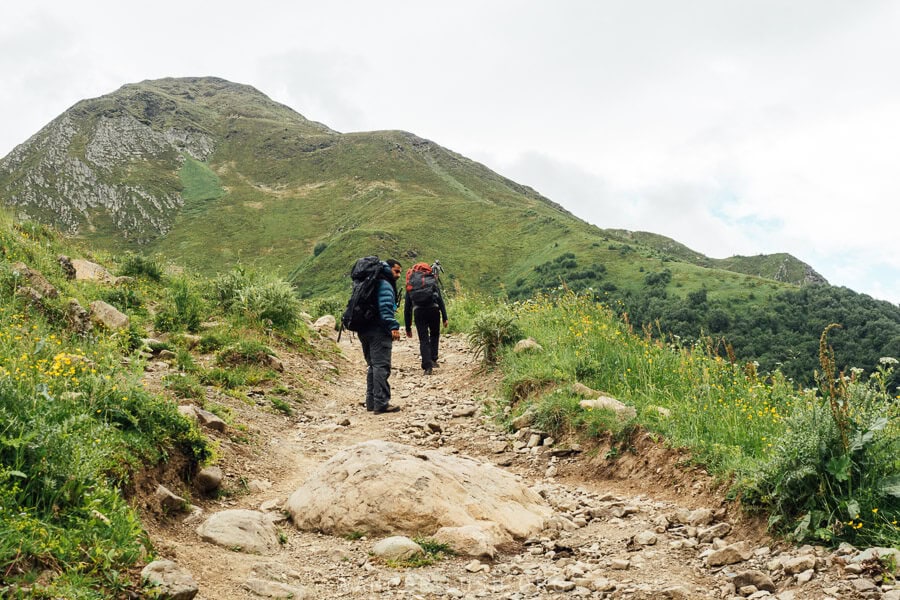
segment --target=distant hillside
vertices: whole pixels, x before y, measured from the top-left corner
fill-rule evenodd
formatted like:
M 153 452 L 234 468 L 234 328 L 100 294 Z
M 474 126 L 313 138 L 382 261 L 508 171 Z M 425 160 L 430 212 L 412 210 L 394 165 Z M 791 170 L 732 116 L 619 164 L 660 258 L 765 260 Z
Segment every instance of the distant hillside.
M 715 259 L 707 257 L 668 237 L 648 232 L 637 232 L 618 230 L 608 230 L 637 243 L 656 249 L 661 255 L 705 267 L 722 269 L 797 285 L 816 284 L 828 284 L 827 280 L 807 264 L 786 253 L 778 253 L 770 255 L 759 255 L 751 257 L 735 256 L 724 259 Z

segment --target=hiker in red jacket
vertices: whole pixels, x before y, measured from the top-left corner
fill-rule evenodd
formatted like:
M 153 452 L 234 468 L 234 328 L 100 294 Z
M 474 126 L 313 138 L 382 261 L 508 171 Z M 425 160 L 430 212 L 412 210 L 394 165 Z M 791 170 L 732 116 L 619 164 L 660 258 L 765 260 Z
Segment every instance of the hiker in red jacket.
M 432 369 L 438 365 L 440 329 L 442 320 L 444 328 L 448 326 L 448 318 L 445 305 L 433 268 L 425 263 L 416 263 L 407 273 L 407 281 L 404 311 L 404 319 L 407 339 L 412 337 L 412 325 L 414 321 L 418 334 L 422 369 L 426 375 L 432 374 Z

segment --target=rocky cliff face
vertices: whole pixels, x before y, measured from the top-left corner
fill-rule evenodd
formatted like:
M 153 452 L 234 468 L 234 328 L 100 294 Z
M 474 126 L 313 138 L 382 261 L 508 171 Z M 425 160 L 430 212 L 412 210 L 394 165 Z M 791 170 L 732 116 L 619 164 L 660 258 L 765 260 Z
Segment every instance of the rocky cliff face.
M 149 239 L 165 234 L 182 203 L 177 174 L 186 154 L 203 161 L 214 152 L 214 138 L 196 130 L 173 127 L 158 129 L 123 110 L 75 121 L 67 111 L 0 161 L 0 197 L 24 216 L 47 218 L 68 234 L 77 234 L 83 227 L 92 228 L 99 219 L 109 219 L 117 230 L 138 241 Z M 160 175 L 149 179 L 158 185 L 148 184 L 148 178 L 128 177 L 136 171 L 155 171 Z

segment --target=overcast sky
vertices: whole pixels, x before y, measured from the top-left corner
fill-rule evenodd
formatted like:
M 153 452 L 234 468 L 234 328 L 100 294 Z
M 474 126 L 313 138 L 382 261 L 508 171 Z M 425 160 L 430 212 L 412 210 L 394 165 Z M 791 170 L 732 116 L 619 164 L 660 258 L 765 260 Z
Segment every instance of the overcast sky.
M 252 86 L 310 118 L 342 132 L 385 129 L 404 129 L 439 143 L 535 189 L 594 225 L 661 233 L 712 257 L 787 252 L 810 264 L 830 282 L 900 304 L 900 252 L 897 247 L 900 198 L 900 75 L 900 2 L 856 0 L 624 0 L 468 1 L 197 1 L 3 0 L 0 10 L 0 157 L 5 155 L 77 101 L 110 93 L 124 84 L 171 76 L 217 76 Z

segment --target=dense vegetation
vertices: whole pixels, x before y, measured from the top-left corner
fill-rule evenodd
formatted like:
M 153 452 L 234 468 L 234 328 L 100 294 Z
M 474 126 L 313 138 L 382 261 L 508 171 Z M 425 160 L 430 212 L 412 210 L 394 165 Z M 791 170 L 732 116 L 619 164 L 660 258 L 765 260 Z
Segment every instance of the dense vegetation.
M 593 301 L 590 294 L 560 293 L 508 305 L 487 299 L 458 296 L 451 307 L 455 320 L 470 329 L 470 339 L 489 361 L 497 361 L 504 373 L 504 397 L 495 410 L 505 423 L 531 412 L 535 426 L 560 439 L 573 437 L 592 444 L 608 443 L 607 461 L 629 450 L 637 431 L 647 430 L 672 446 L 689 449 L 694 459 L 731 486 L 731 492 L 747 509 L 764 511 L 775 529 L 796 539 L 896 547 L 900 541 L 900 392 L 892 382 L 898 363 L 894 357 L 882 357 L 869 367 L 873 374 L 867 378 L 856 372 L 840 372 L 835 365 L 836 348 L 828 343 L 837 330 L 826 326 L 811 356 L 820 363 L 816 389 L 800 389 L 777 371 L 763 376 L 752 362 L 738 361 L 708 337 L 687 345 L 675 339 L 664 340 L 637 332 L 611 310 Z M 612 396 L 635 409 L 635 417 L 623 417 L 609 410 L 582 408 L 576 382 Z M 513 353 L 509 343 L 523 335 L 532 337 L 544 348 L 540 351 Z
M 199 465 L 214 459 L 214 449 L 193 423 L 179 414 L 174 398 L 186 397 L 216 413 L 217 407 L 205 403 L 205 386 L 216 386 L 231 394 L 240 394 L 244 386 L 275 379 L 265 357 L 273 352 L 265 345 L 275 331 L 282 342 L 304 347 L 305 332 L 296 297 L 284 281 L 238 271 L 211 282 L 167 273 L 158 261 L 131 254 L 118 263 L 118 274 L 129 276 L 115 284 L 68 280 L 57 255 L 84 256 L 51 229 L 31 223 L 15 224 L 0 211 L 0 400 L 0 596 L 9 597 L 109 599 L 138 585 L 131 567 L 152 558 L 154 552 L 127 495 L 135 491 L 135 474 L 166 463 L 177 477 L 189 477 Z M 70 302 L 84 306 L 101 299 L 129 315 L 131 324 L 115 333 L 96 326 L 88 330 L 80 326 Z M 149 392 L 141 381 L 148 353 L 163 349 L 173 352 L 177 369 L 166 381 L 167 397 Z M 199 366 L 188 349 L 192 343 L 218 357 L 210 369 Z M 170 334 L 167 342 L 145 342 L 149 328 Z M 40 284 L 34 273 L 41 273 L 59 294 L 55 296 Z M 213 314 L 222 323 L 212 329 L 200 325 Z M 279 397 L 280 410 L 290 410 L 290 401 Z M 189 341 L 188 331 L 200 331 L 199 340 Z
M 813 386 L 820 332 L 829 324 L 836 323 L 842 327 L 831 334 L 838 356 L 838 366 L 842 370 L 858 367 L 870 372 L 881 356 L 900 356 L 900 307 L 844 288 L 821 284 L 774 289 L 759 280 L 749 282 L 742 295 L 723 295 L 721 288 L 707 288 L 705 283 L 689 291 L 673 261 L 658 270 L 642 270 L 642 285 L 638 288 L 620 289 L 607 275 L 607 265 L 595 262 L 587 263 L 571 252 L 566 252 L 535 266 L 531 277 L 518 279 L 508 293 L 509 300 L 518 301 L 562 288 L 575 292 L 586 293 L 612 307 L 620 317 L 625 318 L 635 327 L 663 339 L 675 335 L 686 345 L 704 337 L 713 337 L 742 361 L 755 361 L 762 372 L 778 370 L 785 376 L 802 385 Z M 900 384 L 900 373 L 894 372 L 890 385 Z

